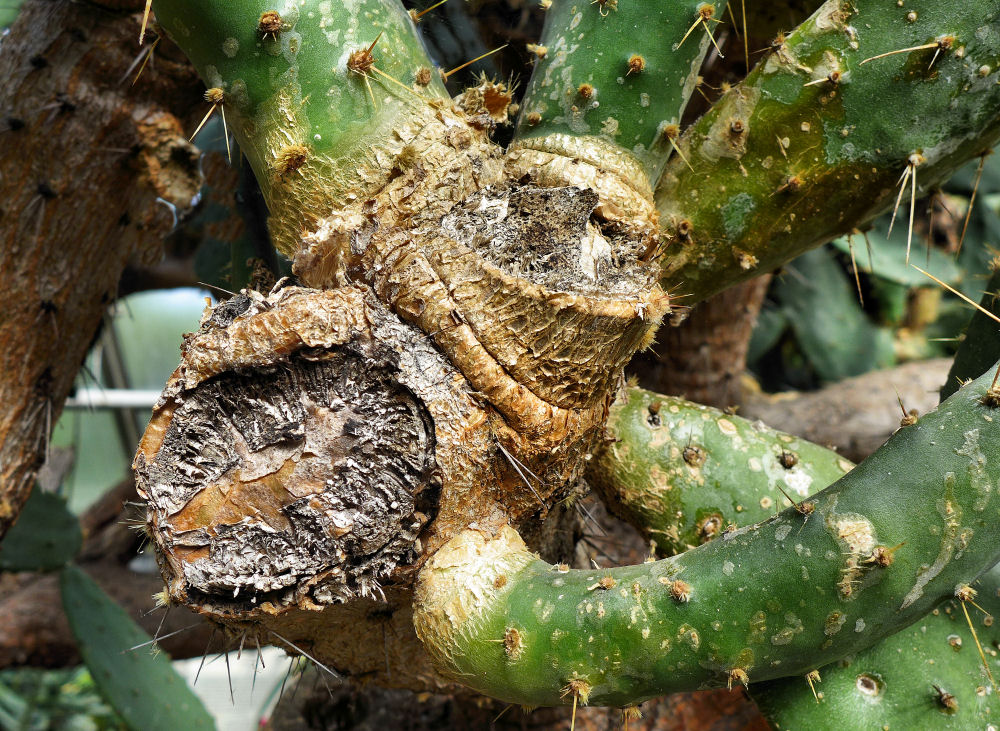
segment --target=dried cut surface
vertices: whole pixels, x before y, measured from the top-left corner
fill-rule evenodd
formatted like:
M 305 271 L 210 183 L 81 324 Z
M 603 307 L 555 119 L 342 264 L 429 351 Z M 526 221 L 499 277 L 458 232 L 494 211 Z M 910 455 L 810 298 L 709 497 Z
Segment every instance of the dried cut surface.
M 543 187 L 510 184 L 489 187 L 467 198 L 443 219 L 442 226 L 446 233 L 510 275 L 522 278 L 552 290 L 588 294 L 596 297 L 641 295 L 653 287 L 650 266 L 639 261 L 647 246 L 638 237 L 630 236 L 623 226 L 610 224 L 600 227 L 591 221 L 592 213 L 599 203 L 599 195 L 593 189 L 574 187 Z
M 321 604 L 368 592 L 398 564 L 413 561 L 413 541 L 422 522 L 413 518 L 418 495 L 433 484 L 433 429 L 424 407 L 394 381 L 391 366 L 368 363 L 364 354 L 343 349 L 314 362 L 301 354 L 259 372 L 225 373 L 198 386 L 176 410 L 158 455 L 148 466 L 150 504 L 170 514 L 174 549 L 200 557 L 183 564 L 187 590 L 213 595 L 249 593 L 261 599 L 321 576 L 311 594 Z
M 294 605 L 310 608 L 375 594 L 398 567 L 412 566 L 421 553 L 418 535 L 436 514 L 443 483 L 461 492 L 461 478 L 480 479 L 475 468 L 452 456 L 436 459 L 440 444 L 450 456 L 455 443 L 482 440 L 485 420 L 456 384 L 454 370 L 420 333 L 401 323 L 358 289 L 323 292 L 286 288 L 266 297 L 245 293 L 207 312 L 200 331 L 187 339 L 181 364 L 167 385 L 135 461 L 140 493 L 150 501 L 149 519 L 172 597 L 215 612 L 248 611 L 258 606 L 270 613 Z

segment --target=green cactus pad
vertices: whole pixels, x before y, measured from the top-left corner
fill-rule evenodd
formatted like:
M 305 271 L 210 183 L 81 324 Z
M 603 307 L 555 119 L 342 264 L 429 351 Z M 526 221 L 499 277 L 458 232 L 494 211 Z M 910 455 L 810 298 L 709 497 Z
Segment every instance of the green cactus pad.
M 960 601 L 951 599 L 914 624 L 862 653 L 820 669 L 820 682 L 813 681 L 816 697 L 801 676 L 751 686 L 752 697 L 775 728 L 784 731 L 802 731 L 827 727 L 834 718 L 840 728 L 875 729 L 990 729 L 1000 724 L 1000 703 L 987 677 Z M 985 615 L 969 604 L 965 604 L 994 677 L 1000 672 L 996 654 L 1000 631 L 993 618 L 1000 616 L 1000 569 L 994 567 L 976 586 L 979 595 L 973 601 L 991 614 Z
M 674 157 L 661 176 L 656 198 L 663 230 L 671 240 L 663 259 L 662 286 L 699 300 L 734 283 L 772 269 L 800 253 L 846 232 L 894 205 L 904 173 L 913 162 L 919 195 L 995 143 L 1000 133 L 1000 2 L 994 0 L 957 7 L 934 0 L 908 0 L 903 5 L 877 0 L 829 0 L 752 71 L 745 81 L 724 95 L 682 138 L 680 147 L 693 169 Z M 897 225 L 905 227 L 912 180 L 908 177 Z
M 100 692 L 130 728 L 139 731 L 176 731 L 180 729 L 215 729 L 214 722 L 199 700 L 172 667 L 167 657 L 148 646 L 129 649 L 149 642 L 150 638 L 135 624 L 124 610 L 116 604 L 79 568 L 69 565 L 60 573 L 60 585 L 64 609 L 81 654 Z
M 61 568 L 74 558 L 82 543 L 82 532 L 77 517 L 68 510 L 65 499 L 58 495 L 34 489 L 15 523 L 0 545 L 0 571 L 46 571 Z
M 158 21 L 191 60 L 209 88 L 222 89 L 227 123 L 253 168 L 272 214 L 277 246 L 287 251 L 305 223 L 325 213 L 322 206 L 342 202 L 346 195 L 366 195 L 366 183 L 377 186 L 389 170 L 379 153 L 395 127 L 405 122 L 414 109 L 448 97 L 437 73 L 433 73 L 412 21 L 398 0 L 353 0 L 349 2 L 244 0 L 156 0 L 153 5 Z M 371 48 L 371 61 L 349 67 L 352 55 Z M 211 103 L 193 99 L 191 103 L 209 110 Z
M 591 149 L 591 156 L 612 149 L 623 151 L 631 163 L 644 172 L 649 182 L 655 182 L 673 148 L 665 133 L 672 124 L 674 136 L 685 106 L 693 93 L 701 63 L 711 44 L 706 27 L 714 31 L 726 6 L 726 0 L 673 0 L 669 2 L 645 2 L 636 0 L 556 0 L 549 7 L 540 45 L 545 54 L 538 61 L 522 105 L 523 109 L 515 139 L 518 144 L 565 153 Z M 580 145 L 578 138 L 586 138 L 590 142 Z
M 413 621 L 438 670 L 481 692 L 511 702 L 544 706 L 584 699 L 594 704 L 623 706 L 669 692 L 797 675 L 861 650 L 918 620 L 943 598 L 971 582 L 1000 558 L 999 496 L 1000 458 L 994 446 L 1000 439 L 1000 410 L 983 402 L 993 374 L 969 384 L 914 425 L 903 428 L 866 461 L 812 499 L 806 515 L 792 508 L 754 527 L 740 529 L 678 556 L 639 566 L 589 570 L 559 570 L 529 553 L 512 528 L 490 537 L 470 528 L 444 546 L 421 570 Z M 887 563 L 880 557 L 901 544 Z
M 637 528 L 646 537 L 654 541 L 661 556 L 681 553 L 723 533 L 729 526 L 744 527 L 765 520 L 789 505 L 786 495 L 797 503 L 843 476 L 855 465 L 828 449 L 719 410 L 636 388 L 628 388 L 612 407 L 605 432 L 609 440 L 596 451 L 587 468 L 587 481 L 597 489 L 611 511 Z

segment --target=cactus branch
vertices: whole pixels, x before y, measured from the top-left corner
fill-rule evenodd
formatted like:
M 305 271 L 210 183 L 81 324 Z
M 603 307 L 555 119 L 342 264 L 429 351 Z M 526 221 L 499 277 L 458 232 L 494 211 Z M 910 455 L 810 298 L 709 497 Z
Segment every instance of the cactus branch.
M 773 268 L 804 251 L 852 229 L 890 207 L 896 197 L 901 175 L 908 173 L 910 197 L 948 177 L 960 164 L 985 152 L 1000 136 L 1000 37 L 994 32 L 1000 15 L 1000 4 L 994 0 L 960 10 L 929 0 L 908 1 L 905 8 L 891 8 L 875 0 L 830 0 L 789 36 L 739 85 L 727 93 L 678 142 L 693 170 L 679 160 L 669 161 L 655 194 L 663 231 L 672 241 L 663 260 L 662 280 L 664 287 L 699 300 L 734 283 Z M 912 181 L 914 159 L 919 160 L 919 187 Z
M 613 513 L 637 528 L 644 536 L 656 542 L 657 551 L 666 556 L 683 552 L 722 534 L 727 529 L 750 525 L 774 515 L 784 496 L 797 503 L 843 476 L 855 466 L 832 451 L 723 411 L 631 387 L 611 409 L 606 429 L 606 440 L 587 465 L 587 477 Z
M 412 21 L 398 0 L 364 0 L 349 5 L 316 1 L 276 3 L 259 0 L 239 0 L 235 2 L 195 2 L 191 0 L 156 0 L 153 6 L 160 24 L 187 54 L 209 88 L 218 91 L 232 131 L 253 168 L 272 214 L 271 227 L 276 246 L 290 253 L 301 231 L 349 195 L 363 196 L 381 187 L 390 171 L 385 164 L 395 129 L 414 124 L 434 101 L 448 98 L 440 79 L 433 74 L 419 74 L 431 66 Z
M 815 699 L 799 677 L 790 677 L 750 687 L 754 699 L 776 729 L 821 728 L 833 717 L 846 728 L 938 728 L 947 729 L 988 728 L 996 721 L 988 702 L 983 701 L 995 692 L 990 667 L 998 667 L 992 651 L 983 666 L 976 648 L 983 642 L 995 647 L 1000 635 L 993 619 L 1000 613 L 1000 569 L 994 568 L 975 586 L 979 596 L 971 612 L 962 599 L 955 596 L 911 627 L 858 654 L 845 664 L 836 663 L 820 669 L 822 681 Z
M 968 385 L 914 425 L 900 430 L 874 455 L 813 499 L 815 510 L 808 516 L 791 509 L 752 528 L 741 529 L 679 556 L 640 566 L 562 572 L 530 554 L 509 527 L 493 537 L 470 528 L 447 544 L 422 568 L 417 590 L 414 624 L 437 667 L 444 673 L 477 690 L 507 701 L 534 705 L 563 703 L 559 690 L 572 680 L 587 682 L 591 704 L 625 705 L 668 692 L 725 684 L 738 669 L 752 681 L 801 674 L 863 648 L 917 620 L 937 602 L 973 580 L 998 559 L 1000 530 L 992 516 L 997 507 L 996 485 L 1000 462 L 983 449 L 1000 436 L 1000 423 L 983 399 L 993 377 L 992 372 Z M 873 559 L 879 546 L 894 546 L 906 540 L 888 567 Z
M 522 116 L 515 137 L 516 145 L 580 156 L 591 161 L 619 158 L 622 175 L 645 188 L 659 177 L 660 170 L 674 148 L 673 141 L 684 109 L 694 89 L 701 64 L 710 43 L 712 30 L 725 9 L 725 0 L 709 3 L 699 0 L 675 2 L 602 1 L 591 3 L 556 0 L 548 10 L 541 43 L 547 52 L 539 59 L 525 96 Z

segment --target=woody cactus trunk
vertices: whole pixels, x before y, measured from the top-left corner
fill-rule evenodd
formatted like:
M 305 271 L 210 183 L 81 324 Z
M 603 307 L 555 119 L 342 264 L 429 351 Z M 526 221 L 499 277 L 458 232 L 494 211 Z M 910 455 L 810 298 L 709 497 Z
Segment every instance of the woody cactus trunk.
M 503 700 L 531 705 L 585 702 L 625 706 L 662 693 L 800 674 L 874 643 L 914 621 L 1000 559 L 995 487 L 1000 474 L 998 399 L 989 376 L 973 382 L 826 490 L 771 518 L 673 558 L 609 571 L 571 570 L 531 553 L 557 557 L 560 519 L 598 447 L 627 361 L 651 341 L 663 317 L 685 306 L 862 224 L 892 204 L 901 176 L 908 194 L 943 179 L 961 163 L 988 150 L 1000 133 L 1000 2 L 958 8 L 929 0 L 826 2 L 683 134 L 678 126 L 725 3 L 552 0 L 511 145 L 501 150 L 489 136 L 510 115 L 510 89 L 486 79 L 451 100 L 400 1 L 155 0 L 155 19 L 189 56 L 207 85 L 205 109 L 219 108 L 262 185 L 275 244 L 293 260 L 298 285 L 240 294 L 206 313 L 155 409 L 134 464 L 170 601 L 184 603 L 241 635 L 301 652 L 344 674 L 420 689 L 464 686 Z M 730 448 L 730 473 L 766 461 L 768 448 L 743 425 L 713 418 L 713 440 Z M 629 492 L 628 466 L 609 470 L 605 493 Z M 828 483 L 850 466 L 810 451 L 829 464 L 817 482 Z M 902 543 L 894 562 L 879 561 L 880 552 Z M 637 446 L 622 458 L 647 459 Z

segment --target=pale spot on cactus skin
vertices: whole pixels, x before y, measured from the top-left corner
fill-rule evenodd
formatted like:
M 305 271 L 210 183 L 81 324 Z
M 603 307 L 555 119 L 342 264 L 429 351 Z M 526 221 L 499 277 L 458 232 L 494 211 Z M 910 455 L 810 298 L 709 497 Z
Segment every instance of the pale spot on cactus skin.
M 720 431 L 728 436 L 736 436 L 738 432 L 736 427 L 732 422 L 727 419 L 722 418 L 717 420 L 717 424 Z
M 834 611 L 827 616 L 824 625 L 824 634 L 829 637 L 839 633 L 846 621 L 846 615 L 838 611 Z
M 813 481 L 813 477 L 803 469 L 797 467 L 788 471 L 784 479 L 789 488 L 797 494 L 804 497 L 809 495 L 811 486 Z
M 952 471 L 945 474 L 945 497 L 937 503 L 936 507 L 943 520 L 943 531 L 941 531 L 941 545 L 938 555 L 932 565 L 920 573 L 914 585 L 905 597 L 899 609 L 905 609 L 923 595 L 924 587 L 933 579 L 941 573 L 954 556 L 960 542 L 959 530 L 962 513 L 961 508 L 954 502 L 955 475 Z

